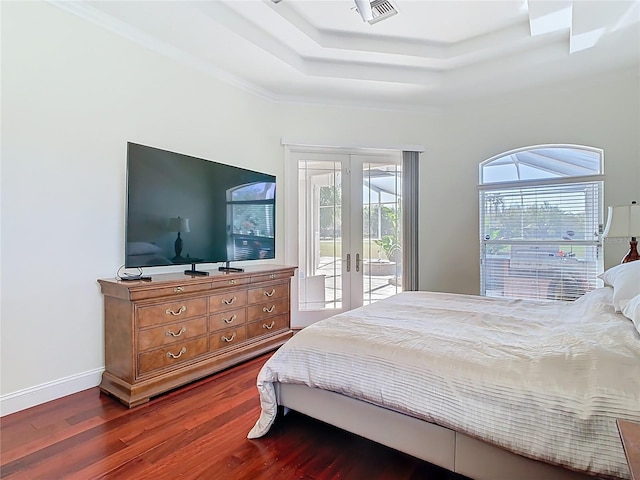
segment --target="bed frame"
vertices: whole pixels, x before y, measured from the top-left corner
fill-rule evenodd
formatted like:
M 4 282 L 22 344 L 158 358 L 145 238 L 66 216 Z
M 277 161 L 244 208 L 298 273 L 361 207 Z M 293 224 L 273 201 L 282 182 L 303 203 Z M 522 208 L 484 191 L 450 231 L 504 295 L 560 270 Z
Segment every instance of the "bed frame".
M 477 480 L 595 480 L 593 476 L 523 457 L 453 430 L 362 401 L 332 392 L 297 384 L 287 384 L 275 383 L 279 405 L 288 408 L 402 452 Z

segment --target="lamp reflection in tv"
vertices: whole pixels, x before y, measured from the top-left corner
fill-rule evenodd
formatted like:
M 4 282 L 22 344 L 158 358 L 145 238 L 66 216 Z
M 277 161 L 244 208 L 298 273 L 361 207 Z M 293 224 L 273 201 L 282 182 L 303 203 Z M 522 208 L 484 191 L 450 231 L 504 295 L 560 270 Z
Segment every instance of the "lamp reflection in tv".
M 169 232 L 177 232 L 177 237 L 174 244 L 175 256 L 172 260 L 175 262 L 183 259 L 181 255 L 183 248 L 183 241 L 181 237 L 181 232 L 190 232 L 189 219 L 187 218 L 178 217 L 169 218 Z

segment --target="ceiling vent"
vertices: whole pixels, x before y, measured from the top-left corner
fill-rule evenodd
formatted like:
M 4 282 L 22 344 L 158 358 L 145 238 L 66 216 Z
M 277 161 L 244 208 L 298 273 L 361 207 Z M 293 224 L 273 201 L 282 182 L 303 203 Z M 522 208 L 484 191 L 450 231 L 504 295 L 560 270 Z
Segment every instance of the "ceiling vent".
M 368 24 L 374 24 L 390 17 L 398 13 L 398 12 L 389 0 L 372 0 L 371 3 L 371 8 L 373 16 L 372 20 L 368 20 Z

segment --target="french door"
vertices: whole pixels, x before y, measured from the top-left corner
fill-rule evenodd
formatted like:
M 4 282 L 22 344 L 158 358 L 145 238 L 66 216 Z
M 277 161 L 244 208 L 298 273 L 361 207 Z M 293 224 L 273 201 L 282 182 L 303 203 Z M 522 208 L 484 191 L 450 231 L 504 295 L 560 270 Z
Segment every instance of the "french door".
M 361 154 L 293 151 L 288 160 L 286 190 L 287 230 L 285 250 L 286 263 L 298 266 L 292 289 L 292 325 L 304 326 L 326 317 L 377 301 L 401 291 L 401 244 L 402 238 L 401 211 L 401 154 L 385 152 Z

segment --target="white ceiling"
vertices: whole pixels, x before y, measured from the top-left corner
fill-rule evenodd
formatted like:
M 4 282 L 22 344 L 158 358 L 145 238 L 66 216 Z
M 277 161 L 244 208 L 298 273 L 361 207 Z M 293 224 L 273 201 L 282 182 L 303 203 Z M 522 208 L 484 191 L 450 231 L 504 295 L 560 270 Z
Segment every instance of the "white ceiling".
M 541 85 L 568 83 L 602 72 L 625 68 L 640 68 L 640 1 L 596 0 L 514 0 L 496 1 L 474 0 L 389 0 L 398 11 L 396 15 L 374 24 L 363 22 L 352 0 L 246 0 L 182 1 L 76 1 L 54 0 L 54 4 L 165 55 L 273 101 L 371 106 L 414 110 L 435 109 L 474 98 L 515 91 Z

